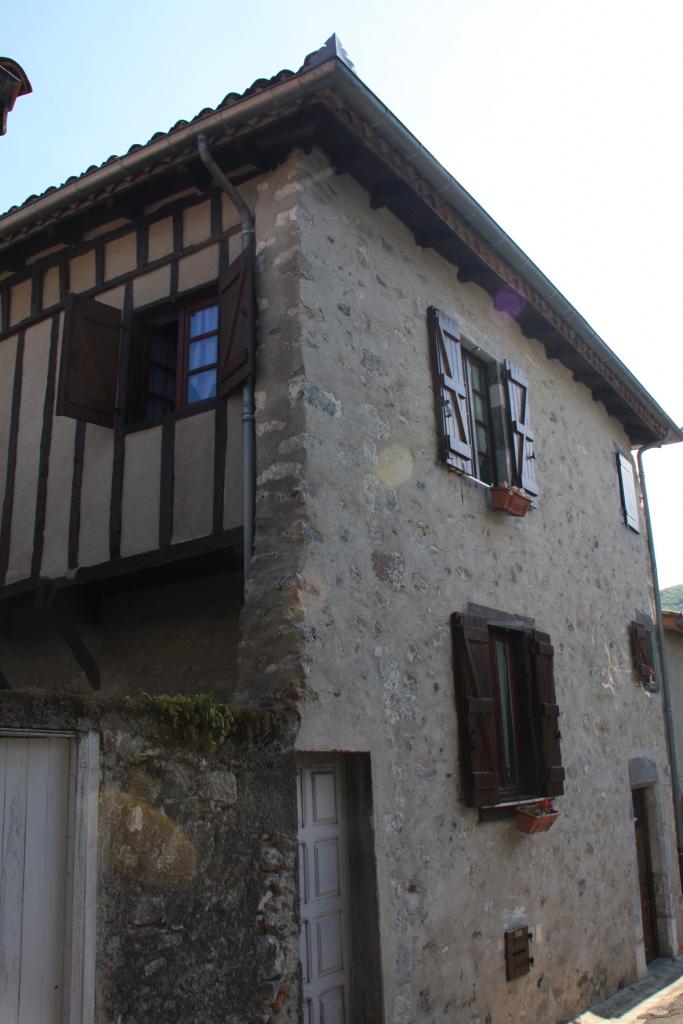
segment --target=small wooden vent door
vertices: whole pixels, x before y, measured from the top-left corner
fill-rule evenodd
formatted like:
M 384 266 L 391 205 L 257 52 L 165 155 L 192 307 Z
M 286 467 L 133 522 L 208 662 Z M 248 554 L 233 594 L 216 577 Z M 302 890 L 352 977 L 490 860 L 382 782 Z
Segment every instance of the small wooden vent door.
M 640 897 L 646 962 L 649 963 L 658 956 L 655 903 L 650 854 L 650 841 L 646 805 L 646 790 L 636 788 L 632 793 Z
M 304 1024 L 350 1024 L 351 994 L 348 901 L 348 860 L 342 759 L 331 757 L 306 755 L 300 761 L 298 779 L 300 902 L 300 954 L 304 987 Z

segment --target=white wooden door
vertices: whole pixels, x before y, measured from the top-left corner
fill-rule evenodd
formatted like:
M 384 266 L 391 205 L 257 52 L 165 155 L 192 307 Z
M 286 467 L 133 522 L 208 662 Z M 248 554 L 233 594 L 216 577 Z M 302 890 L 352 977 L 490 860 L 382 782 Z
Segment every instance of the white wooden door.
M 4 1024 L 62 1024 L 64 1007 L 64 960 L 67 881 L 68 823 L 70 818 L 71 770 L 71 740 L 63 737 L 10 736 L 0 736 L 0 1021 Z
M 348 906 L 348 861 L 342 759 L 321 755 L 301 755 L 298 778 L 300 901 L 300 951 L 304 988 L 304 1024 L 350 1024 L 351 991 Z

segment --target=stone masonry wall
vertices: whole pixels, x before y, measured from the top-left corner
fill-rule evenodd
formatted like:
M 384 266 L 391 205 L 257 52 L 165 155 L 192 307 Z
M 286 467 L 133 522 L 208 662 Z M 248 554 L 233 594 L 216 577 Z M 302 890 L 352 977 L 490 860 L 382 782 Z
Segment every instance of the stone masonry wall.
M 96 1024 L 294 1024 L 298 1021 L 299 987 L 296 898 L 296 814 L 293 745 L 295 718 L 274 712 L 236 713 L 233 730 L 218 749 L 171 729 L 155 705 L 144 709 L 132 702 L 109 703 L 58 696 L 39 697 L 3 691 L 0 701 L 1 728 L 99 731 L 101 744 L 97 910 Z
M 651 612 L 646 540 L 624 527 L 615 466 L 615 446 L 629 450 L 624 430 L 536 341 L 525 339 L 510 316 L 496 312 L 489 296 L 474 284 L 459 284 L 454 268 L 416 242 L 388 211 L 371 211 L 368 196 L 349 176 L 337 177 L 320 152 L 294 156 L 262 185 L 257 210 L 260 304 L 257 415 L 258 498 L 254 571 L 244 613 L 240 690 L 258 701 L 283 693 L 301 702 L 300 750 L 361 750 L 371 752 L 386 1024 L 455 1020 L 460 1024 L 554 1024 L 636 976 L 642 946 L 628 761 L 645 756 L 658 765 L 657 909 L 663 952 L 675 952 L 679 887 L 672 884 L 674 857 L 670 784 L 660 698 L 637 685 L 631 667 L 627 624 L 639 609 Z M 507 821 L 482 823 L 462 800 L 449 621 L 452 611 L 466 611 L 469 601 L 531 618 L 554 642 L 563 757 L 567 775 L 560 820 L 546 837 L 525 838 Z M 489 511 L 485 487 L 448 471 L 439 461 L 426 312 L 432 303 L 456 319 L 467 342 L 500 361 L 508 357 L 528 373 L 540 495 L 535 510 L 519 521 Z M 503 931 L 522 921 L 535 930 L 535 968 L 521 980 L 505 982 Z

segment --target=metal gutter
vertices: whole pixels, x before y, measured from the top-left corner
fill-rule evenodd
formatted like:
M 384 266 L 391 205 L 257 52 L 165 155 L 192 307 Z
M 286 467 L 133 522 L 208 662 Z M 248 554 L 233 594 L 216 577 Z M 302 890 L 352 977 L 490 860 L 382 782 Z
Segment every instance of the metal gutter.
M 683 809 L 681 805 L 681 786 L 675 730 L 673 719 L 668 659 L 665 642 L 663 620 L 656 560 L 643 463 L 642 458 L 644 453 L 653 448 L 659 448 L 668 441 L 668 436 L 640 448 L 637 457 L 638 469 L 645 519 L 654 596 L 657 642 L 661 672 L 663 717 L 665 721 L 667 744 L 672 780 L 672 790 L 681 889 L 683 893 Z
M 13 237 L 17 232 L 47 218 L 74 203 L 80 202 L 135 176 L 161 162 L 180 155 L 189 148 L 194 150 L 199 134 L 210 136 L 228 129 L 234 130 L 247 121 L 275 108 L 279 108 L 297 98 L 303 99 L 314 94 L 334 77 L 337 61 L 335 60 L 298 74 L 294 77 L 198 119 L 185 127 L 174 131 L 74 181 L 60 187 L 29 204 L 0 217 L 0 252 L 9 248 L 15 241 Z
M 571 304 L 502 229 L 339 57 L 333 57 L 316 66 L 306 66 L 292 77 L 216 111 L 54 191 L 0 219 L 0 253 L 12 245 L 9 236 L 65 208 L 135 176 L 159 162 L 179 155 L 194 145 L 199 134 L 210 136 L 227 131 L 235 131 L 240 125 L 269 111 L 278 110 L 295 100 L 311 99 L 328 87 L 348 102 L 374 129 L 379 129 L 401 154 L 497 253 L 580 338 L 613 371 L 624 386 L 661 421 L 663 430 L 669 429 L 672 441 L 683 441 L 683 433 Z

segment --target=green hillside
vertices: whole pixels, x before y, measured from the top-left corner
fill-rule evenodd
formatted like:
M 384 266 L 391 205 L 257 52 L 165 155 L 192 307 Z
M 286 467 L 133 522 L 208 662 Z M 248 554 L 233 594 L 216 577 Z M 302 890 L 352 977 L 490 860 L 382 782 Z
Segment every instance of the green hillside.
M 663 610 L 683 611 L 683 584 L 669 587 L 661 590 L 660 595 Z

